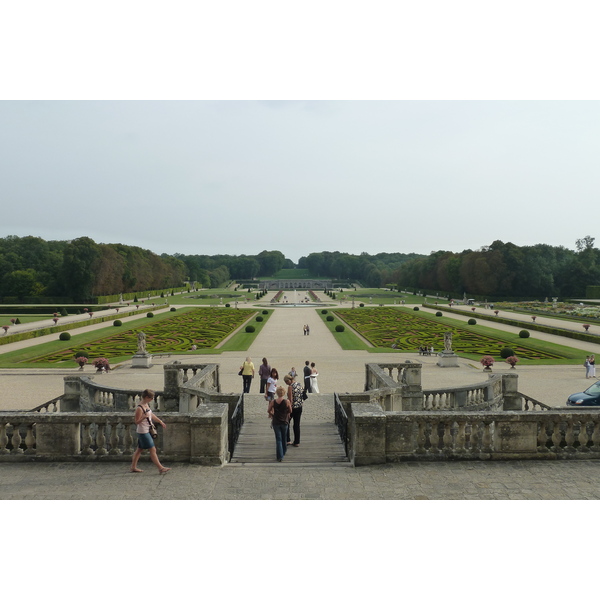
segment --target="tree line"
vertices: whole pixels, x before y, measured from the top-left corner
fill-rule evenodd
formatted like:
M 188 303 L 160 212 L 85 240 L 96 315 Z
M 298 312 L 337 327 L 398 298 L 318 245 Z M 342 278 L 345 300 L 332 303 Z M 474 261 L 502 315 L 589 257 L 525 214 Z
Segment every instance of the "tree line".
M 415 288 L 445 292 L 456 297 L 466 294 L 486 297 L 490 299 L 505 297 L 530 298 L 560 297 L 581 298 L 586 296 L 586 286 L 600 284 L 600 250 L 594 248 L 594 238 L 587 236 L 576 241 L 576 250 L 542 244 L 522 246 L 495 240 L 491 245 L 475 251 L 465 250 L 459 253 L 440 251 L 404 263 L 393 275 L 390 281 L 405 289 Z
M 148 250 L 121 244 L 99 244 L 86 236 L 70 241 L 47 241 L 34 236 L 22 237 L 10 236 L 0 239 L 0 296 L 22 299 L 26 297 L 60 297 L 71 298 L 76 301 L 85 301 L 98 296 L 182 286 L 186 276 L 186 266 L 179 260 L 168 255 L 159 256 Z

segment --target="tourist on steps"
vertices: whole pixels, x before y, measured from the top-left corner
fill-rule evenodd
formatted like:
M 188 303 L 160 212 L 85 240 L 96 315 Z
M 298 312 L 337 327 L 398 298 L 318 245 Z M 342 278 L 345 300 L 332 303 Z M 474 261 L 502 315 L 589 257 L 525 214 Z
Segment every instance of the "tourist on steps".
M 275 433 L 276 445 L 276 453 L 277 461 L 281 462 L 286 453 L 287 445 L 286 441 L 290 415 L 292 411 L 291 403 L 285 396 L 285 389 L 280 385 L 276 390 L 276 397 L 269 401 L 268 410 L 268 414 L 272 421 L 272 427 Z
M 283 377 L 285 382 L 288 386 L 287 393 L 287 397 L 291 404 L 292 410 L 290 421 L 293 421 L 293 427 L 294 437 L 293 446 L 298 447 L 300 443 L 300 423 L 302 412 L 303 399 L 302 398 L 302 387 L 290 374 Z M 287 440 L 287 444 L 291 444 L 290 437 L 290 428 L 288 425 Z

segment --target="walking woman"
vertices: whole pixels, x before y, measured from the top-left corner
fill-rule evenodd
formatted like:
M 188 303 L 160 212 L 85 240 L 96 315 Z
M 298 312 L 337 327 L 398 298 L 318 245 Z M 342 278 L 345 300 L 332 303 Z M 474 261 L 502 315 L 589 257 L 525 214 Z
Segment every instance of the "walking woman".
M 269 378 L 267 380 L 265 395 L 265 400 L 270 400 L 274 399 L 277 387 L 278 381 L 278 373 L 276 369 L 272 368 Z
M 154 398 L 154 391 L 147 389 L 142 392 L 141 402 L 136 408 L 134 419 L 137 426 L 138 446 L 133 455 L 130 472 L 135 473 L 139 473 L 143 472 L 137 465 L 142 452 L 145 448 L 149 450 L 151 460 L 158 469 L 160 474 L 164 474 L 170 470 L 162 465 L 159 460 L 153 438 L 150 434 L 150 429 L 152 421 L 156 422 L 166 429 L 166 424 L 151 412 L 149 404 Z
M 302 412 L 303 399 L 302 398 L 302 386 L 296 382 L 294 377 L 287 375 L 283 377 L 285 382 L 288 386 L 287 397 L 291 404 L 292 410 L 290 420 L 293 421 L 293 429 L 294 437 L 293 446 L 298 447 L 300 443 L 300 423 Z M 290 443 L 290 429 L 288 426 L 287 440 L 288 446 Z
M 259 393 L 264 394 L 266 385 L 270 374 L 271 369 L 268 363 L 267 358 L 263 358 L 262 363 L 259 368 L 260 388 Z
M 269 401 L 268 410 L 268 414 L 272 421 L 272 427 L 275 433 L 276 445 L 276 453 L 277 461 L 281 462 L 286 453 L 287 446 L 286 442 L 290 416 L 292 409 L 290 402 L 285 396 L 285 389 L 280 385 L 276 390 L 276 398 Z
M 252 380 L 255 374 L 255 369 L 250 357 L 248 356 L 242 366 L 240 370 L 243 378 L 243 393 L 249 393 Z

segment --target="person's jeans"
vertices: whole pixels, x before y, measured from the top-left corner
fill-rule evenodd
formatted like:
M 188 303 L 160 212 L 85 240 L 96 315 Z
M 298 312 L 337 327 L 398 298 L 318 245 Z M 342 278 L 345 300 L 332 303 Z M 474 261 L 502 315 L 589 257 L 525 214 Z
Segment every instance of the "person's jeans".
M 308 394 L 312 392 L 311 387 L 311 381 L 310 376 L 304 378 L 304 388 Z
M 286 441 L 287 437 L 288 424 L 279 422 L 273 422 L 273 429 L 275 434 L 276 444 L 276 450 L 277 460 L 281 461 L 285 455 L 287 447 Z
M 267 380 L 268 379 L 261 379 L 260 382 L 260 394 L 264 394 L 266 388 Z
M 243 393 L 249 393 L 250 391 L 250 387 L 252 380 L 252 376 L 250 375 L 243 375 Z

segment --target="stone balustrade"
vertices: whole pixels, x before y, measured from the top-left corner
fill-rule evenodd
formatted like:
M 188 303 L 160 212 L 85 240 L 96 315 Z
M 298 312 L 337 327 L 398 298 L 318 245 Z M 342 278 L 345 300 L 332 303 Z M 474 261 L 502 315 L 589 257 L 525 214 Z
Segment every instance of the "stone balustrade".
M 355 466 L 408 460 L 495 459 L 567 459 L 600 458 L 600 414 L 594 410 L 569 412 L 562 410 L 551 410 L 524 412 L 502 411 L 492 412 L 434 411 L 386 412 L 377 404 L 356 403 L 351 405 L 348 421 L 349 458 Z
M 53 461 L 129 461 L 138 443 L 131 412 L 93 412 L 55 413 L 8 412 L 0 414 L 0 461 L 46 460 Z M 228 404 L 201 405 L 195 412 L 189 414 L 169 413 L 161 414 L 161 419 L 166 423 L 168 435 L 163 435 L 163 427 L 158 427 L 159 437 L 154 441 L 163 461 L 183 461 L 207 465 L 222 465 L 229 461 L 228 419 Z
M 468 411 L 479 410 L 497 410 L 502 409 L 504 399 L 502 375 L 490 375 L 488 381 L 481 383 L 466 386 L 433 390 L 423 390 L 423 410 L 455 410 L 459 409 Z

